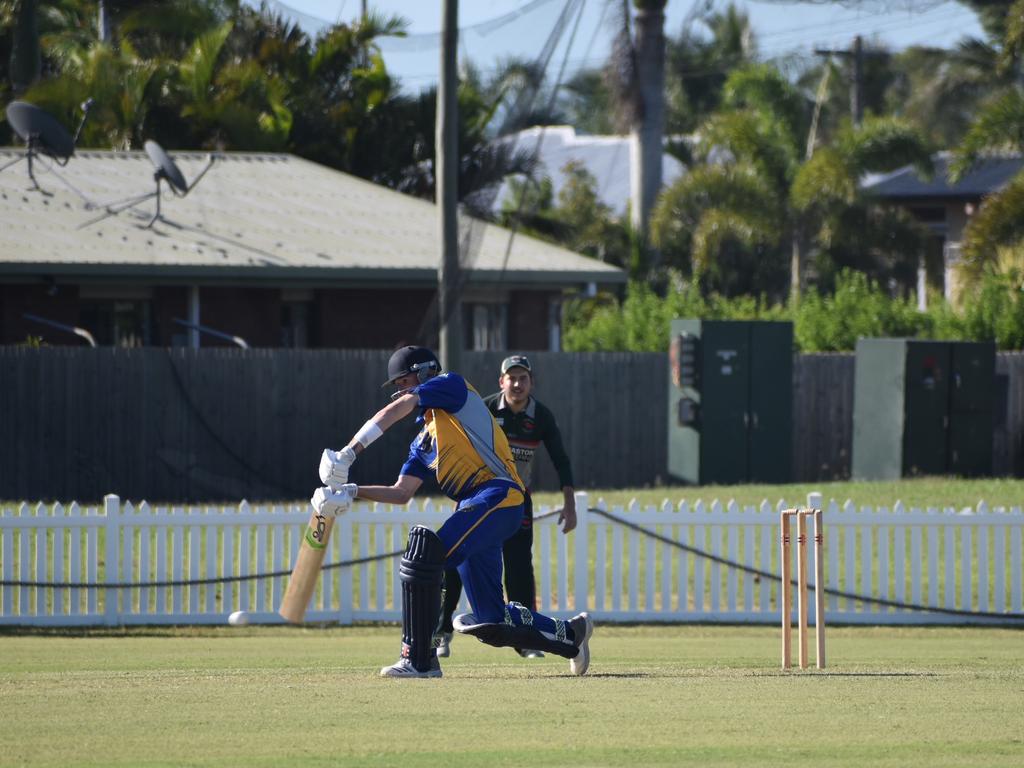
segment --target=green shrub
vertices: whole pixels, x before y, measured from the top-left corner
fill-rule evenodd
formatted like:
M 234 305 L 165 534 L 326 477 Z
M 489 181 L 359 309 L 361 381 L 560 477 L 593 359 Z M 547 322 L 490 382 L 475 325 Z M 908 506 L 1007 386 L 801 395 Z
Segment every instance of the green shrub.
M 626 298 L 622 303 L 607 295 L 570 302 L 566 310 L 564 348 L 569 351 L 666 351 L 670 322 L 673 318 L 793 320 L 796 346 L 800 352 L 852 351 L 859 337 L 911 337 L 956 340 L 993 340 L 1000 349 L 1024 349 L 1024 294 L 1019 276 L 990 273 L 982 277 L 977 293 L 959 311 L 940 299 L 933 300 L 925 313 L 918 310 L 914 299 L 893 298 L 862 273 L 846 270 L 837 277 L 835 293 L 825 296 L 809 291 L 796 308 L 771 304 L 752 296 L 728 298 L 717 295 L 703 296 L 693 284 L 678 280 L 663 298 L 644 283 L 630 283 Z
M 902 336 L 928 336 L 929 322 L 910 300 L 889 298 L 878 285 L 859 272 L 845 270 L 837 277 L 835 293 L 831 296 L 821 296 L 812 292 L 801 300 L 794 317 L 794 331 L 798 348 L 805 352 L 853 350 L 859 337 Z
M 963 317 L 965 336 L 972 339 L 995 341 L 1000 349 L 1021 349 L 1024 345 L 1024 296 L 1018 276 L 1013 273 L 1006 275 L 989 272 L 983 276 L 977 296 L 965 302 Z

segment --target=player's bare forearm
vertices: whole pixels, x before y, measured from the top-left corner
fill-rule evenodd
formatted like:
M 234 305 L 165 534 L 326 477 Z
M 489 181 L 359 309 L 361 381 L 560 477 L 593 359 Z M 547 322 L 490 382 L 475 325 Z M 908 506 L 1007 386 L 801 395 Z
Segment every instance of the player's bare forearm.
M 570 486 L 563 486 L 563 507 L 559 517 L 558 522 L 563 525 L 562 532 L 567 533 L 573 530 L 577 524 L 577 518 L 574 492 L 574 488 Z
M 406 504 L 411 499 L 422 483 L 420 479 L 407 475 L 401 475 L 395 484 L 390 486 L 370 485 L 358 485 L 357 498 L 362 500 L 393 504 Z
M 409 393 L 398 398 L 380 410 L 369 420 L 379 428 L 381 433 L 385 432 L 392 426 L 412 413 L 418 405 L 418 398 L 415 394 Z M 361 453 L 365 446 L 354 436 L 346 447 L 352 448 L 356 454 Z

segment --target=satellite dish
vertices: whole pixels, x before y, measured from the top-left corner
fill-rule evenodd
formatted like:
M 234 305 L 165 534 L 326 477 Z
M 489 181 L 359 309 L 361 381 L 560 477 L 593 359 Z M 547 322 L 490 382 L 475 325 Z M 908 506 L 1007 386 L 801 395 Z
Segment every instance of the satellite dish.
M 25 158 L 20 158 L 0 168 L 0 172 L 23 159 L 27 160 L 29 176 L 37 190 L 43 192 L 35 178 L 33 170 L 33 157 L 38 154 L 50 157 L 61 167 L 66 165 L 74 153 L 77 141 L 93 103 L 91 98 L 82 104 L 83 116 L 74 137 L 51 115 L 43 109 L 24 101 L 12 101 L 6 108 L 6 117 L 14 132 L 26 143 L 27 151 Z
M 67 162 L 74 153 L 75 145 L 71 135 L 57 120 L 44 110 L 29 103 L 21 101 L 13 101 L 6 108 L 6 118 L 17 135 L 33 150 L 49 156 L 60 162 Z
M 161 146 L 155 141 L 147 140 L 144 145 L 145 150 L 151 161 L 157 170 L 157 176 L 163 178 L 176 193 L 183 195 L 187 194 L 189 188 L 184 176 L 178 167 Z
M 156 198 L 156 211 L 144 228 L 150 228 L 161 216 L 161 182 L 165 182 L 176 197 L 184 197 L 193 189 L 212 166 L 216 158 L 213 154 L 209 155 L 207 164 L 190 185 L 186 181 L 185 177 L 175 162 L 156 141 L 148 140 L 144 143 L 145 151 L 156 170 L 153 177 L 156 184 L 155 191 L 105 205 L 105 214 L 79 225 L 79 229 L 86 227 L 134 207 L 151 198 Z

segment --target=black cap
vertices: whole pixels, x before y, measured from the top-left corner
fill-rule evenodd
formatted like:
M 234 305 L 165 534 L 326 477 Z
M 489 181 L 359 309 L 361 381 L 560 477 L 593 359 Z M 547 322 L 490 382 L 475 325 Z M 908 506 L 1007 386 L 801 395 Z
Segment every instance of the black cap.
M 510 369 L 514 367 L 519 367 L 524 368 L 527 372 L 532 372 L 531 364 L 526 356 L 522 355 L 513 355 L 504 359 L 501 365 L 501 374 L 505 374 Z
M 416 373 L 425 368 L 430 368 L 440 372 L 440 364 L 436 356 L 431 350 L 424 347 L 412 346 L 406 346 L 397 350 L 391 355 L 388 365 L 388 379 L 381 387 L 385 387 L 391 384 L 398 378 L 411 373 Z

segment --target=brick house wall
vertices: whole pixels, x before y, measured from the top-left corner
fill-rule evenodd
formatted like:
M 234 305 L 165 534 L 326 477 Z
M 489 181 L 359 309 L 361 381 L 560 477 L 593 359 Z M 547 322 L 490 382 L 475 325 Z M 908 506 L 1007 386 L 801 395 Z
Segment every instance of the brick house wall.
M 433 289 L 375 287 L 371 288 L 327 288 L 297 292 L 307 299 L 308 325 L 305 344 L 310 347 L 388 349 L 407 342 L 437 346 L 437 323 Z M 115 302 L 119 290 L 99 288 L 99 293 L 112 299 L 85 298 L 77 284 L 0 284 L 0 344 L 21 344 L 30 335 L 43 338 L 47 344 L 80 346 L 86 342 L 74 335 L 23 319 L 25 311 L 72 326 L 89 325 L 83 318 L 83 307 L 101 301 Z M 202 286 L 199 292 L 201 324 L 243 338 L 253 347 L 283 346 L 284 296 L 281 287 Z M 549 345 L 550 305 L 560 292 L 518 290 L 508 293 L 507 324 L 507 347 L 518 350 L 546 350 Z M 135 287 L 136 299 L 148 303 L 148 343 L 154 346 L 184 345 L 188 330 L 173 320 L 188 318 L 188 287 L 181 285 L 157 285 L 145 288 Z M 232 342 L 205 335 L 200 338 L 202 347 L 230 347 Z M 94 295 L 98 288 L 96 282 L 87 287 Z

